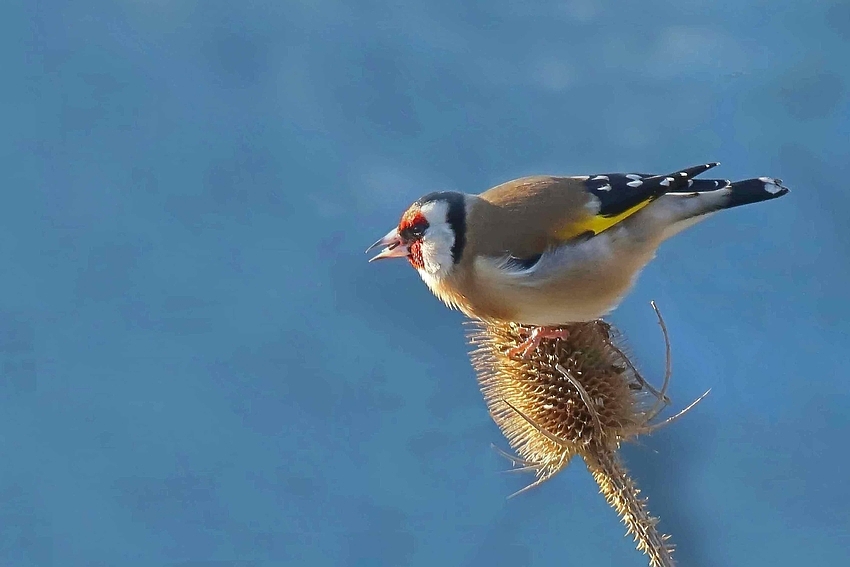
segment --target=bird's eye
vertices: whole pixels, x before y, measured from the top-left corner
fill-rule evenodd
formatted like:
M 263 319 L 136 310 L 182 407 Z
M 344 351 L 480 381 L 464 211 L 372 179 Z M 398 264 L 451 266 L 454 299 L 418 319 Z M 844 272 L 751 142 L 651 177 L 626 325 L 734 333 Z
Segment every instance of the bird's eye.
M 429 225 L 422 215 L 420 218 L 415 218 L 411 220 L 403 219 L 403 220 L 399 227 L 399 233 L 402 238 L 407 241 L 418 240 L 422 238 L 429 227 Z

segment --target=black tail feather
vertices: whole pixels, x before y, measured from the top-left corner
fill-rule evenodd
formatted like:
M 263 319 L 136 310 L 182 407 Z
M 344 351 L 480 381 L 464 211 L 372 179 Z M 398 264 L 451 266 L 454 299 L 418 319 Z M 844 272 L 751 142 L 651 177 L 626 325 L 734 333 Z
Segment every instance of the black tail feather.
M 731 184 L 731 192 L 727 203 L 726 208 L 730 208 L 763 201 L 778 198 L 788 193 L 789 189 L 782 185 L 782 180 L 768 177 L 759 177 L 761 178 L 749 179 L 735 182 Z

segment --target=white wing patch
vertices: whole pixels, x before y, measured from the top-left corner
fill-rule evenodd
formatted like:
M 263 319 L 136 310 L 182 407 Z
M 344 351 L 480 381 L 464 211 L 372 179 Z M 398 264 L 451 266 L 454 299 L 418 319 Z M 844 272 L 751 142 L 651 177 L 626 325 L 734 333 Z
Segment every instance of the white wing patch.
M 772 194 L 776 194 L 782 190 L 781 182 L 773 178 L 767 177 L 759 177 L 758 180 L 765 184 L 764 190 Z

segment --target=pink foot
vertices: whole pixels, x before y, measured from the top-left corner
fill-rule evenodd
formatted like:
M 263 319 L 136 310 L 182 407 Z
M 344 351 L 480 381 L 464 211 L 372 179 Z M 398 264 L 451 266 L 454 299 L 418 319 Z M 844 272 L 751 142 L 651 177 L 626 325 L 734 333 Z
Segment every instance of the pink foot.
M 528 338 L 520 344 L 506 352 L 510 357 L 519 358 L 527 358 L 540 344 L 543 339 L 565 339 L 569 337 L 569 331 L 566 329 L 548 326 L 543 326 L 539 327 L 534 327 L 529 334 Z

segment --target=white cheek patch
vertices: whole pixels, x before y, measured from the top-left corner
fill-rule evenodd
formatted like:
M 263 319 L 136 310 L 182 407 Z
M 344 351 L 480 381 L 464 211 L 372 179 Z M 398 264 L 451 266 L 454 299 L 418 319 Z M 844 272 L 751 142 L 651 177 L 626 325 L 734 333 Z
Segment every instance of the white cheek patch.
M 425 204 L 421 207 L 421 211 L 428 221 L 429 225 L 421 241 L 421 248 L 423 267 L 420 271 L 424 279 L 426 275 L 433 279 L 440 279 L 446 275 L 452 267 L 453 263 L 452 251 L 455 241 L 455 235 L 447 220 L 448 204 L 442 201 L 433 201 Z
M 438 278 L 442 277 L 451 268 L 453 261 L 451 250 L 454 243 L 454 236 L 450 227 L 446 223 L 444 225 L 430 228 L 426 232 L 422 242 L 421 249 L 424 267 L 424 271 Z

